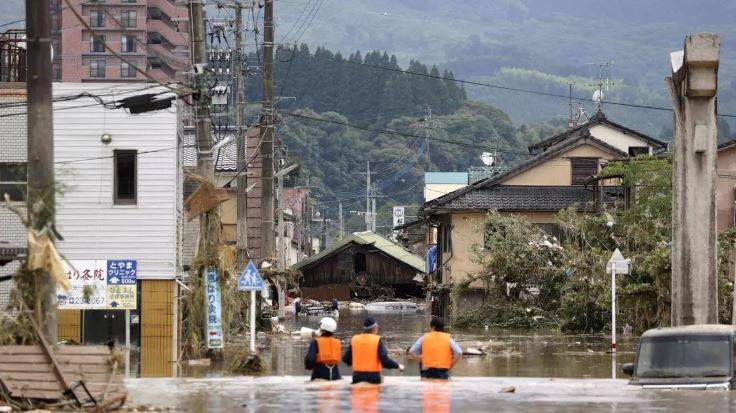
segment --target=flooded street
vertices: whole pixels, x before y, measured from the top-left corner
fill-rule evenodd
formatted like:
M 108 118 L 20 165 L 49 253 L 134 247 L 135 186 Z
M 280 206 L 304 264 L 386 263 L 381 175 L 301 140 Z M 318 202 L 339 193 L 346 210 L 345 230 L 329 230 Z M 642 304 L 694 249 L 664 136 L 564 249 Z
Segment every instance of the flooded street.
M 405 358 L 403 352 L 427 328 L 424 314 L 385 315 L 375 314 L 393 357 L 406 365 L 406 372 L 385 371 L 386 379 L 382 386 L 351 386 L 348 379 L 334 383 L 310 383 L 302 361 L 310 340 L 287 335 L 271 336 L 261 341 L 262 355 L 267 365 L 267 375 L 258 378 L 227 376 L 216 368 L 207 369 L 187 368 L 184 378 L 129 380 L 132 405 L 156 406 L 195 412 L 268 412 L 301 411 L 336 412 L 342 411 L 369 412 L 419 411 L 425 412 L 476 411 L 603 411 L 725 411 L 736 408 L 736 399 L 731 392 L 645 391 L 628 385 L 625 379 L 612 380 L 612 355 L 604 353 L 610 345 L 610 337 L 597 335 L 571 336 L 552 331 L 545 333 L 526 333 L 501 330 L 455 331 L 454 336 L 459 343 L 494 342 L 493 351 L 487 356 L 466 356 L 453 370 L 453 379 L 448 383 L 419 381 L 417 362 Z M 339 320 L 338 337 L 345 341 L 354 332 L 358 331 L 366 314 L 342 311 Z M 620 342 L 620 354 L 616 357 L 615 368 L 619 372 L 621 363 L 632 361 L 637 339 L 626 338 Z M 286 321 L 287 331 L 297 330 L 303 326 L 316 328 L 320 317 L 302 317 Z M 352 373 L 342 364 L 341 371 L 345 377 Z M 514 393 L 506 393 L 510 387 L 514 388 Z
M 576 378 L 611 378 L 612 368 L 612 356 L 605 353 L 610 347 L 610 336 L 596 335 L 564 335 L 555 330 L 533 332 L 490 329 L 475 331 L 453 331 L 454 339 L 464 347 L 469 346 L 475 347 L 493 340 L 492 352 L 484 356 L 465 356 L 453 369 L 453 376 L 470 376 L 475 377 L 502 376 Z M 429 327 L 424 314 L 373 314 L 380 326 L 380 334 L 385 340 L 392 357 L 407 366 L 405 373 L 389 370 L 384 375 L 418 375 L 418 363 L 403 354 Z M 303 357 L 307 350 L 310 340 L 286 335 L 269 336 L 262 351 L 262 355 L 267 365 L 267 375 L 306 375 L 303 365 Z M 343 341 L 343 347 L 352 335 L 361 330 L 365 312 L 352 312 L 345 310 L 339 314 L 337 337 Z M 620 339 L 617 364 L 633 361 L 637 340 L 632 338 Z M 300 316 L 297 320 L 292 317 L 286 320 L 287 331 L 294 331 L 304 327 L 317 328 L 321 317 Z M 190 369 L 188 375 L 213 374 Z M 341 365 L 341 373 L 350 374 L 349 367 Z

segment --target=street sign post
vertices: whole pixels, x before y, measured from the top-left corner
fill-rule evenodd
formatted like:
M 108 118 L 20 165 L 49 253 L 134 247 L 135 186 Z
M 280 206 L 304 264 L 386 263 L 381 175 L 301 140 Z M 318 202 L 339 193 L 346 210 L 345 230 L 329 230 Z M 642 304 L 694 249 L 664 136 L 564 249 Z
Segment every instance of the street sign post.
M 251 353 L 256 353 L 255 340 L 256 331 L 255 327 L 256 319 L 256 291 L 262 291 L 264 287 L 264 282 L 255 265 L 251 260 L 243 271 L 238 279 L 238 289 L 241 291 L 250 291 L 250 349 Z
M 611 288 L 612 310 L 612 324 L 611 328 L 612 334 L 612 341 L 611 348 L 612 354 L 615 354 L 617 349 L 616 336 L 616 274 L 628 274 L 629 272 L 630 260 L 625 259 L 619 249 L 617 247 L 606 265 L 606 271 L 611 274 Z

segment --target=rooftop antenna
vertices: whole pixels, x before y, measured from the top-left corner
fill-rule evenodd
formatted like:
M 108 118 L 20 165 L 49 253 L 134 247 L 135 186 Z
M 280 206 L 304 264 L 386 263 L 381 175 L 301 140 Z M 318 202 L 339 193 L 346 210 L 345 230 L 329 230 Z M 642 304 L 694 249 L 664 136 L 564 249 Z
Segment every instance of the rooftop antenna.
M 607 62 L 591 63 L 591 65 L 598 66 L 598 79 L 597 88 L 594 92 L 592 98 L 596 106 L 596 112 L 602 112 L 602 106 L 604 99 L 604 85 L 607 92 L 613 84 L 607 76 L 606 76 L 604 80 L 604 71 L 608 69 L 614 65 L 614 61 L 609 61 Z
M 575 83 L 576 82 L 572 81 L 568 83 L 569 89 L 569 111 L 568 124 L 568 128 L 571 129 L 575 126 L 574 120 L 573 99 L 573 87 Z

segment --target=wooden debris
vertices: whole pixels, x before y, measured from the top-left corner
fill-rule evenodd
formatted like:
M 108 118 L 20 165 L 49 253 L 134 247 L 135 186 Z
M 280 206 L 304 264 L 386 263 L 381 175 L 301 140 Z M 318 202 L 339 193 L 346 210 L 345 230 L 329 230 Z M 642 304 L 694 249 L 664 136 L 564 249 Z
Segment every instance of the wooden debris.
M 47 404 L 72 402 L 79 407 L 95 407 L 99 409 L 112 409 L 120 407 L 128 396 L 121 374 L 115 374 L 111 367 L 112 353 L 107 346 L 62 346 L 46 349 L 43 342 L 41 345 L 21 346 L 0 346 L 0 387 L 11 401 L 22 401 L 32 404 L 42 402 Z
M 184 202 L 185 209 L 187 210 L 189 221 L 213 209 L 223 202 L 229 199 L 228 189 L 215 187 L 212 183 L 202 180 L 197 188 Z

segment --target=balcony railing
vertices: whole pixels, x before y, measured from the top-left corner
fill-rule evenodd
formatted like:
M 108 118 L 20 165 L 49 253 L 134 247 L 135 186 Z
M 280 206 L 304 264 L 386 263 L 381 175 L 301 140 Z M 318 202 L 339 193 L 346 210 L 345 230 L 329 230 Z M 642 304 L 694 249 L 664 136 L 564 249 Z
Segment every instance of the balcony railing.
M 22 82 L 26 81 L 27 62 L 26 58 L 25 39 L 25 31 L 21 30 L 9 30 L 0 35 L 0 81 L 5 82 Z

